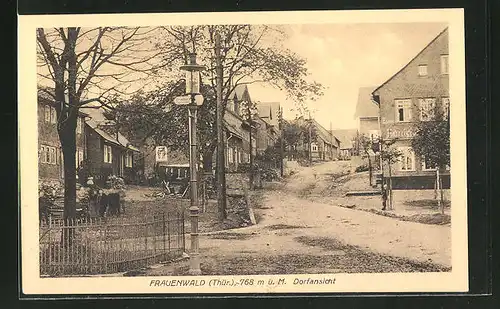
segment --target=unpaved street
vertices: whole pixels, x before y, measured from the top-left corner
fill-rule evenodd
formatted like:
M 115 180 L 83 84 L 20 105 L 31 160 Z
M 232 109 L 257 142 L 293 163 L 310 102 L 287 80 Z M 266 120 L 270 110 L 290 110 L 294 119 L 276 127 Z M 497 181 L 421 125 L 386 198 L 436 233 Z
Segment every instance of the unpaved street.
M 293 175 L 283 184 L 276 184 L 264 192 L 264 202 L 261 208 L 254 210 L 260 223 L 250 227 L 201 236 L 202 271 L 209 274 L 307 273 L 370 272 L 396 272 L 445 270 L 451 268 L 450 240 L 451 234 L 449 226 L 429 225 L 411 222 L 406 222 L 366 212 L 339 207 L 309 200 L 300 196 L 302 191 L 326 174 L 338 173 L 346 167 L 344 162 L 329 162 L 310 168 L 300 168 L 299 172 Z M 147 275 L 170 274 L 183 274 L 187 269 L 187 264 L 183 262 L 149 270 Z

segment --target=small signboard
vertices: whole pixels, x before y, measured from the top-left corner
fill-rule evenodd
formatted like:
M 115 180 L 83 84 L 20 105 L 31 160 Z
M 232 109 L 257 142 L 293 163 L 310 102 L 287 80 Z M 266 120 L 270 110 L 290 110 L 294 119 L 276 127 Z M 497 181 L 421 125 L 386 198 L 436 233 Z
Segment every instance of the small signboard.
M 156 162 L 167 162 L 167 147 L 165 146 L 157 146 L 155 150 L 155 154 Z
M 196 95 L 195 94 L 194 100 L 195 98 L 195 103 L 197 106 L 201 106 L 202 105 L 204 101 L 204 97 L 200 94 Z
M 174 103 L 177 105 L 189 105 L 191 102 L 191 96 L 187 95 L 189 96 L 179 96 L 174 99 Z

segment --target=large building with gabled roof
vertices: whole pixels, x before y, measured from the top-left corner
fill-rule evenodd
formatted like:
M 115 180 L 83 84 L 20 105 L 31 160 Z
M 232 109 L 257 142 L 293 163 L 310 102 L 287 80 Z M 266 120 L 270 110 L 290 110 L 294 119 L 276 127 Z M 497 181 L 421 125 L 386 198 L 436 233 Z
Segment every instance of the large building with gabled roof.
M 419 122 L 432 120 L 429 112 L 438 108 L 443 109 L 443 114 L 448 116 L 449 104 L 449 71 L 448 56 L 449 52 L 448 39 L 448 28 L 441 32 L 410 61 L 385 82 L 372 91 L 372 99 L 379 107 L 381 135 L 384 140 L 396 140 L 394 145 L 403 155 L 399 158 L 399 162 L 391 166 L 393 189 L 432 189 L 435 185 L 435 169 L 427 164 L 424 158 L 417 157 L 411 145 L 412 140 L 416 133 L 416 126 Z M 449 168 L 442 176 L 443 188 L 450 188 Z M 389 174 L 389 167 L 384 163 L 383 177 L 387 178 Z

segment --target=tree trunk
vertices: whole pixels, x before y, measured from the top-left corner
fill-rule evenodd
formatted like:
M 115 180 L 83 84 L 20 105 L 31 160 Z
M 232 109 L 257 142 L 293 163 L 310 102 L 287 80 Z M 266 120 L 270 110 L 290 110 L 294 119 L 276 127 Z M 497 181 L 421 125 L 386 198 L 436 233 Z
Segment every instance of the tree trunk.
M 438 191 L 441 192 L 440 185 L 441 184 L 440 179 L 440 175 L 439 168 L 436 168 L 436 180 Z M 441 199 L 439 199 L 437 200 L 438 204 L 438 207 L 441 211 L 442 214 L 444 214 L 444 207 L 443 207 Z
M 70 113 L 64 124 L 59 125 L 58 131 L 63 153 L 64 179 L 64 203 L 63 218 L 67 226 L 70 226 L 76 216 L 76 164 L 75 160 L 76 150 L 76 112 Z M 65 228 L 61 236 L 61 243 L 63 247 L 71 246 L 74 236 L 74 228 Z
M 389 209 L 392 210 L 394 209 L 393 204 L 393 200 L 392 183 L 392 175 L 391 166 L 390 162 L 388 166 L 389 178 L 389 187 L 388 185 L 389 193 Z
M 445 212 L 444 194 L 444 192 L 442 184 L 442 178 L 440 174 L 439 181 L 440 197 L 441 209 L 441 213 L 444 214 Z
M 368 153 L 368 157 L 369 173 L 369 185 L 372 186 L 372 167 L 370 155 Z

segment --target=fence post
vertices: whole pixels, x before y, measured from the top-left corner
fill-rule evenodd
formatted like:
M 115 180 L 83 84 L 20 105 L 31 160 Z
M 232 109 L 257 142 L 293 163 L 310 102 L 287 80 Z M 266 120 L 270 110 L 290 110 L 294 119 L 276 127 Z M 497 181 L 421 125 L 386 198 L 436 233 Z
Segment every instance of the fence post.
M 162 230 L 163 246 L 163 256 L 165 256 L 166 247 L 166 243 L 165 226 L 166 228 L 165 221 L 165 215 L 163 211 L 162 216 Z
M 147 266 L 148 247 L 148 227 L 147 218 L 144 219 L 145 235 L 145 254 L 146 260 L 145 258 L 145 263 Z
M 168 245 L 168 253 L 170 253 L 171 246 L 170 231 L 170 215 L 171 214 L 167 213 L 167 229 Z
M 153 243 L 154 259 L 154 263 L 158 262 L 157 261 L 157 257 L 156 242 L 156 225 L 157 221 L 156 216 L 155 214 L 153 217 Z
M 108 230 L 107 220 L 105 220 L 104 223 L 104 255 L 104 270 L 106 274 L 107 272 L 108 263 L 107 258 L 108 260 L 107 251 L 107 231 L 108 233 L 107 228 Z
M 48 259 L 48 270 L 49 274 L 52 273 L 52 242 L 51 238 L 52 230 L 52 218 L 53 217 L 49 216 L 49 222 L 48 227 L 49 225 L 48 240 L 48 250 L 49 254 Z

